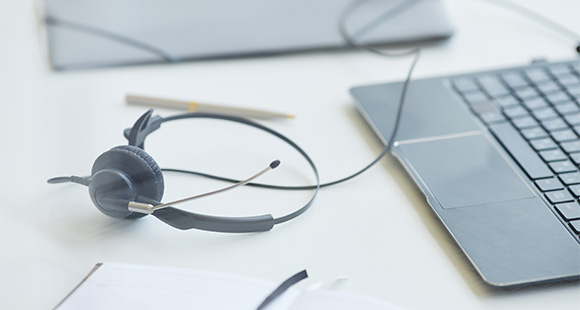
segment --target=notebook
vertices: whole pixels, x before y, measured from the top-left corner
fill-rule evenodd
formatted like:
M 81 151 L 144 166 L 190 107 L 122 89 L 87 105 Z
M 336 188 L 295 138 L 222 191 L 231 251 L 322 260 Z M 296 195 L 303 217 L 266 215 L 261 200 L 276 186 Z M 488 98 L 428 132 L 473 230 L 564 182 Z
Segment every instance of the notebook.
M 54 310 L 100 309 L 117 310 L 180 309 L 229 310 L 233 309 L 246 310 L 255 310 L 262 302 L 279 284 L 259 279 L 216 272 L 183 268 L 112 263 L 98 263 L 81 283 L 57 306 Z M 401 308 L 380 300 L 364 296 L 344 292 L 328 290 L 301 290 L 291 287 L 265 307 L 266 310 L 316 310 L 323 309 L 346 310 L 358 309 L 375 310 L 401 310 Z

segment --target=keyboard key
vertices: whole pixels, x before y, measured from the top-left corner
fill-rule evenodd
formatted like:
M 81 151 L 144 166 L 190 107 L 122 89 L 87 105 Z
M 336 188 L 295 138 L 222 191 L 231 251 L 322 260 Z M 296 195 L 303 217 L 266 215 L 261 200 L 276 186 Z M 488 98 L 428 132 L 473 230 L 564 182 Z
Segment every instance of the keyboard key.
M 568 124 L 563 120 L 559 118 L 555 118 L 557 119 L 542 120 L 541 124 L 546 130 L 551 131 L 560 130 L 568 128 Z
M 580 153 L 574 153 L 569 155 L 571 160 L 573 161 L 575 165 L 579 166 L 580 164 Z
M 480 118 L 484 123 L 489 124 L 501 122 L 506 121 L 506 119 L 504 115 L 499 112 L 489 112 L 487 113 L 483 113 L 479 115 Z
M 580 220 L 576 220 L 569 223 L 570 226 L 576 234 L 580 234 Z
M 567 159 L 567 156 L 559 149 L 555 149 L 557 150 L 548 150 L 539 152 L 540 157 L 545 161 L 547 162 L 558 161 Z
M 567 153 L 573 153 L 580 152 L 580 141 L 576 140 L 578 141 L 565 142 L 561 144 L 561 148 Z
M 536 139 L 541 138 L 545 138 L 549 136 L 545 130 L 540 127 L 535 127 L 533 128 L 525 129 L 521 131 L 521 134 L 528 140 Z
M 478 81 L 487 94 L 493 97 L 503 96 L 511 93 L 495 76 L 487 75 L 478 77 Z
M 495 100 L 497 104 L 503 108 L 507 108 L 512 107 L 519 106 L 520 104 L 519 100 L 515 98 L 515 97 L 511 95 L 507 95 L 507 96 L 496 97 Z
M 568 85 L 570 86 L 565 86 L 566 92 L 573 97 L 575 97 L 577 102 L 578 102 L 578 98 L 580 95 L 580 85 Z
M 453 81 L 453 83 L 456 89 L 461 93 L 465 93 L 477 90 L 479 90 L 479 88 L 473 80 L 469 78 L 458 78 Z
M 565 129 L 567 130 L 553 131 L 550 134 L 554 140 L 554 141 L 559 142 L 559 143 L 568 141 L 577 140 L 578 136 L 570 129 Z
M 468 93 L 464 94 L 464 97 L 467 102 L 471 104 L 474 103 L 482 101 L 488 101 L 488 97 L 482 92 L 478 90 Z
M 557 191 L 553 191 L 545 193 L 546 198 L 553 204 L 555 204 L 567 202 L 571 202 L 574 200 L 570 193 L 567 191 L 563 190 L 559 190 Z
M 544 138 L 540 139 L 535 139 L 530 141 L 530 145 L 532 146 L 534 150 L 539 151 L 545 150 L 554 149 L 558 148 L 558 145 L 550 138 Z
M 565 161 L 561 161 L 553 162 L 549 163 L 550 168 L 557 174 L 564 173 L 576 172 L 577 171 L 576 167 L 572 162 L 568 160 L 563 160 Z
M 580 79 L 577 77 L 571 74 L 562 74 L 557 77 L 558 81 L 560 84 L 566 86 L 566 85 L 570 85 L 572 86 L 580 84 Z
M 559 177 L 563 184 L 568 185 L 576 184 L 580 184 L 580 173 L 576 172 L 572 172 L 574 173 L 568 173 L 560 174 Z
M 566 69 L 561 71 L 562 72 L 551 72 L 553 77 L 557 79 L 557 80 L 564 79 L 571 76 L 574 77 L 576 77 L 575 76 L 572 70 L 568 66 L 564 66 L 566 67 Z
M 580 125 L 580 113 L 578 114 L 573 114 L 565 115 L 564 118 L 568 124 L 572 126 L 579 125 Z
M 560 74 L 564 74 L 569 73 L 571 72 L 570 67 L 564 64 L 560 64 L 556 65 L 550 65 L 548 68 L 551 74 L 556 76 Z
M 506 72 L 508 73 L 504 73 L 501 75 L 504 81 L 510 88 L 515 89 L 524 87 L 528 86 L 528 84 L 520 74 L 513 72 Z
M 548 103 L 547 102 L 544 98 L 540 97 L 532 97 L 534 98 L 523 99 L 523 104 L 527 109 L 532 110 L 548 107 Z
M 564 187 L 558 178 L 550 178 L 548 179 L 542 179 L 535 181 L 536 186 L 543 192 L 556 190 L 560 190 L 564 189 Z
M 535 119 L 530 116 L 524 116 L 526 117 L 517 118 L 512 120 L 513 125 L 517 128 L 521 130 L 526 128 L 537 127 L 538 123 Z
M 536 68 L 532 68 L 524 71 L 524 72 L 528 79 L 532 81 L 537 84 L 538 83 L 545 81 L 550 80 L 550 78 L 546 72 L 542 69 Z
M 497 104 L 493 101 L 487 99 L 479 101 L 469 102 L 468 103 L 468 104 L 471 109 L 475 114 L 479 115 L 485 113 L 499 113 L 500 111 L 500 107 L 496 105 Z
M 580 75 L 580 61 L 576 61 L 571 64 L 571 68 L 572 66 L 573 71 L 575 71 L 577 75 Z
M 580 197 L 580 185 L 571 185 L 573 186 L 569 186 L 568 188 L 572 194 L 576 197 Z
M 580 109 L 577 104 L 570 100 L 571 101 L 565 102 L 563 103 L 555 106 L 556 111 L 561 114 L 563 115 L 575 113 L 580 112 Z
M 545 95 L 561 90 L 559 85 L 552 81 L 547 81 L 543 83 L 537 85 L 537 88 Z
M 546 95 L 546 99 L 551 103 L 555 105 L 559 103 L 560 102 L 566 102 L 570 100 L 570 98 L 566 93 L 562 91 L 557 91 L 559 92 L 556 92 Z
M 498 106 L 492 101 L 486 99 L 483 101 L 468 103 L 471 109 L 484 123 L 488 124 L 505 121 L 505 116 L 501 112 Z
M 559 204 L 555 206 L 555 207 L 560 214 L 564 219 L 568 221 L 573 220 L 580 219 L 580 204 L 577 203 L 579 202 L 572 202 L 570 203 Z
M 515 90 L 515 95 L 522 100 L 529 98 L 534 98 L 539 96 L 539 94 L 534 88 L 527 86 L 529 87 L 522 87 Z
M 516 106 L 518 107 L 507 108 L 503 110 L 504 114 L 511 119 L 525 116 L 529 115 L 526 109 L 520 106 Z
M 539 120 L 543 120 L 555 118 L 559 117 L 559 116 L 555 111 L 553 108 L 549 107 L 549 108 L 540 109 L 532 111 L 533 116 L 537 119 Z
M 552 172 L 549 168 L 516 129 L 510 123 L 502 123 L 500 124 L 493 124 L 489 126 L 492 133 L 497 137 L 500 142 L 515 159 L 530 178 L 535 179 L 545 178 L 554 176 Z

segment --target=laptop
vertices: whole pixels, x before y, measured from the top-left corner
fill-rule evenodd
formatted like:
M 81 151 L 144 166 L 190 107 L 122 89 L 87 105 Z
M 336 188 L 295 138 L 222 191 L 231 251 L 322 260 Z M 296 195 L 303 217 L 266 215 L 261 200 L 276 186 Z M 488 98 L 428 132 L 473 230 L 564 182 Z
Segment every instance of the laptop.
M 450 76 L 414 80 L 410 82 L 399 128 L 392 151 L 425 196 L 428 203 L 486 283 L 493 286 L 506 287 L 579 278 L 580 274 L 580 171 L 580 59 L 553 63 L 542 62 L 520 67 Z M 385 144 L 391 135 L 402 84 L 402 82 L 355 87 L 350 90 L 358 109 L 370 126 Z
M 54 69 L 61 70 L 108 66 L 246 56 L 257 56 L 319 49 L 342 48 L 347 47 L 338 30 L 339 18 L 353 2 L 349 0 L 219 0 L 122 0 L 42 0 L 42 12 L 46 32 L 51 64 Z M 368 1 L 351 11 L 344 25 L 351 35 L 368 43 L 393 44 L 440 41 L 453 35 L 453 27 L 441 0 L 395 0 L 385 1 Z

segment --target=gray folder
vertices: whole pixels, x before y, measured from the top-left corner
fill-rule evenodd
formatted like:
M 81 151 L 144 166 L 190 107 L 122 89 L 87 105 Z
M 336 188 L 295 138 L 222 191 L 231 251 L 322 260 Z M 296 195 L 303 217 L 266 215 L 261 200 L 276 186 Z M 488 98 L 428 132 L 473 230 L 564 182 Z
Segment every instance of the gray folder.
M 338 30 L 338 19 L 354 1 L 348 0 L 73 0 L 44 0 L 44 13 L 50 58 L 53 68 L 66 69 L 213 58 L 262 55 L 315 49 L 338 48 L 347 46 Z M 437 40 L 452 36 L 453 28 L 442 5 L 439 0 L 374 0 L 365 2 L 349 14 L 345 24 L 349 33 L 361 42 L 387 44 Z

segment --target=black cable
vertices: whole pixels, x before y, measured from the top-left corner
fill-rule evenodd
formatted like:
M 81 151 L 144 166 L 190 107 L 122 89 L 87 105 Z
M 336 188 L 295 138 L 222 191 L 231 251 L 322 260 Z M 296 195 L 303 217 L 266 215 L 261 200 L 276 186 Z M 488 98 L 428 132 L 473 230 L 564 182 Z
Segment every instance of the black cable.
M 397 134 L 408 87 L 412 74 L 421 54 L 418 48 L 406 78 L 403 84 L 399 101 L 395 120 L 392 133 L 387 142 L 387 144 L 381 153 L 369 164 L 357 172 L 346 177 L 330 182 L 320 184 L 320 188 L 331 186 L 347 181 L 361 174 L 373 166 L 388 153 L 391 149 Z M 286 190 L 303 190 L 316 189 L 317 185 L 297 186 L 287 186 L 258 183 L 249 183 L 245 185 L 262 188 Z M 209 174 L 181 169 L 163 168 L 162 171 L 190 174 L 206 177 L 212 179 L 236 183 L 240 181 L 238 180 L 230 178 L 217 176 Z
M 371 163 L 352 175 L 330 182 L 320 184 L 320 188 L 326 187 L 341 183 L 356 177 L 370 168 L 386 155 L 391 149 L 398 130 L 407 91 L 411 76 L 417 62 L 420 56 L 421 48 L 419 47 L 399 53 L 394 53 L 374 48 L 373 46 L 362 43 L 356 42 L 354 38 L 349 35 L 345 28 L 346 21 L 350 14 L 369 0 L 355 0 L 347 8 L 339 18 L 338 27 L 340 34 L 349 45 L 381 56 L 392 57 L 405 56 L 415 53 L 415 57 L 408 72 L 407 77 L 403 84 L 392 133 L 387 142 L 387 144 L 381 153 Z M 493 2 L 522 15 L 543 25 L 548 28 L 565 35 L 579 39 L 580 35 L 550 20 L 545 17 L 526 8 L 506 0 Z M 420 0 L 408 0 L 390 10 L 361 28 L 357 33 L 359 35 L 367 31 L 379 22 L 392 17 L 407 9 Z M 191 174 L 217 180 L 229 182 L 239 182 L 239 180 L 193 171 L 178 169 L 164 168 L 163 171 Z M 306 186 L 287 186 L 258 183 L 249 183 L 246 185 L 261 188 L 288 190 L 304 190 L 313 189 L 317 187 L 312 185 Z M 580 43 L 575 49 L 580 53 Z
M 356 177 L 366 171 L 373 166 L 388 153 L 391 149 L 397 134 L 407 91 L 413 71 L 420 57 L 421 49 L 417 48 L 402 53 L 390 54 L 384 51 L 379 50 L 369 45 L 356 43 L 346 30 L 345 24 L 348 16 L 368 0 L 355 0 L 345 10 L 338 20 L 338 25 L 339 31 L 344 40 L 350 45 L 384 57 L 404 56 L 414 53 L 415 55 L 402 87 L 395 120 L 391 136 L 387 139 L 387 144 L 379 155 L 369 164 L 360 170 L 346 177 L 333 181 L 317 185 L 295 186 L 288 186 L 259 183 L 249 183 L 245 186 L 283 190 L 308 190 L 326 187 L 342 183 Z M 372 21 L 368 24 L 376 25 L 377 20 L 384 21 L 397 15 L 417 2 L 423 0 L 411 0 L 404 2 L 381 15 L 378 19 Z M 163 168 L 162 171 L 189 174 L 200 176 L 216 180 L 234 183 L 240 182 L 240 180 L 199 172 L 181 169 Z M 360 29 L 370 29 L 366 25 Z
M 484 0 L 484 2 L 498 6 L 520 15 L 541 25 L 552 30 L 552 31 L 557 32 L 564 36 L 572 38 L 577 41 L 577 45 L 575 48 L 576 52 L 580 54 L 580 34 L 544 16 L 525 7 L 508 0 Z
M 117 33 L 94 27 L 53 17 L 47 16 L 45 19 L 45 23 L 49 25 L 65 27 L 79 31 L 110 39 L 121 43 L 145 50 L 157 55 L 165 60 L 169 62 L 178 62 L 179 58 L 162 49 L 149 44 L 122 35 Z
M 348 17 L 355 11 L 365 3 L 366 3 L 370 0 L 355 0 L 346 8 L 340 16 L 338 22 L 338 29 L 341 36 L 349 46 L 360 49 L 365 50 L 378 55 L 388 57 L 397 57 L 410 55 L 418 51 L 420 48 L 413 48 L 409 50 L 398 52 L 377 49 L 370 45 L 358 42 L 356 42 L 354 37 L 362 35 L 378 25 L 378 23 L 383 22 L 400 14 L 404 11 L 412 7 L 422 0 L 411 0 L 405 1 L 384 13 L 378 18 L 370 22 L 357 31 L 351 36 L 346 29 L 346 22 Z

